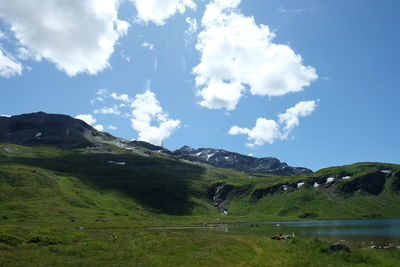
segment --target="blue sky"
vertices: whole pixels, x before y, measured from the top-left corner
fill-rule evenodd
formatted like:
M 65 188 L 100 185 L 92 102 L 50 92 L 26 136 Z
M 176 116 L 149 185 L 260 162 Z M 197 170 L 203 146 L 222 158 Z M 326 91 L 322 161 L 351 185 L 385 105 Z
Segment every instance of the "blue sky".
M 163 142 L 164 146 L 172 150 L 184 146 L 221 148 L 258 157 L 274 156 L 293 166 L 304 166 L 316 170 L 327 166 L 348 164 L 361 161 L 375 161 L 399 163 L 400 134 L 399 101 L 400 54 L 398 50 L 400 21 L 398 14 L 400 3 L 394 0 L 375 1 L 369 0 L 338 1 L 218 0 L 146 0 L 114 0 L 58 1 L 56 6 L 52 0 L 38 1 L 18 0 L 0 4 L 0 115 L 12 115 L 40 111 L 90 117 L 93 126 L 101 125 L 105 131 L 122 138 L 147 140 L 154 143 Z

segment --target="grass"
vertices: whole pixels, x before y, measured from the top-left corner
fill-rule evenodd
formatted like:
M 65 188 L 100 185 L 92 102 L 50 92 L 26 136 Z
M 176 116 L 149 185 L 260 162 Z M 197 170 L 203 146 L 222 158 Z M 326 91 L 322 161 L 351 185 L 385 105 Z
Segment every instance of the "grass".
M 254 220 L 289 220 L 379 218 L 400 217 L 400 169 L 398 165 L 378 163 L 364 163 L 324 169 L 309 175 L 283 177 L 263 174 L 252 174 L 195 164 L 184 163 L 162 154 L 140 149 L 134 151 L 122 150 L 112 146 L 100 149 L 67 150 L 50 147 L 26 147 L 8 144 L 0 144 L 0 266 L 91 266 L 95 265 L 128 266 L 339 266 L 396 266 L 400 260 L 399 252 L 352 248 L 352 254 L 332 253 L 327 250 L 328 244 L 317 240 L 296 239 L 289 242 L 276 242 L 263 235 L 250 232 L 246 234 L 206 230 L 196 231 L 164 231 L 143 229 L 152 226 L 196 226 Z M 226 201 L 230 216 L 222 216 L 212 202 L 214 191 L 217 186 L 229 188 Z M 368 182 L 375 182 L 375 176 L 383 179 L 382 190 L 378 193 L 352 192 L 353 186 L 364 186 L 369 191 Z M 317 191 L 310 186 L 314 180 L 345 176 L 352 176 L 349 180 L 335 182 L 334 186 L 322 186 Z M 285 192 L 281 189 L 283 184 L 296 185 L 300 182 L 306 183 L 302 189 L 291 189 Z M 379 173 L 384 169 L 393 170 L 392 176 L 383 176 Z M 116 165 L 108 161 L 125 162 L 125 165 Z
M 22 225 L 10 227 L 6 231 L 18 236 L 10 238 L 18 241 L 8 242 L 0 241 L 0 266 L 92 266 L 98 264 L 102 266 L 374 266 L 396 266 L 400 259 L 400 253 L 396 251 L 389 251 L 352 248 L 352 253 L 334 253 L 329 251 L 328 244 L 321 241 L 296 239 L 289 241 L 274 241 L 265 236 L 247 234 L 247 235 L 210 231 L 169 231 L 147 230 L 136 228 L 118 229 L 114 228 L 92 229 L 80 229 L 64 225 L 41 228 L 37 225 Z M 3 232 L 0 236 L 9 236 Z

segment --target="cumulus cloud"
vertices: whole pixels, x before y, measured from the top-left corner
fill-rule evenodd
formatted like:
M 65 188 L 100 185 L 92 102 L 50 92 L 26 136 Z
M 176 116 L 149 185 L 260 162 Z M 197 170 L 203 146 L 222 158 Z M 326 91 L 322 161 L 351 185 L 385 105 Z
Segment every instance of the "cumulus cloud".
M 5 54 L 1 48 L 0 49 L 0 76 L 8 78 L 14 76 L 23 74 L 22 73 L 23 67 L 21 63 L 17 61 L 11 56 Z
M 241 0 L 213 0 L 207 6 L 201 22 L 203 30 L 199 33 L 196 48 L 201 54 L 200 63 L 193 69 L 196 83 L 199 89 L 198 95 L 202 97 L 201 105 L 208 108 L 224 108 L 231 110 L 235 108 L 244 91 L 244 87 L 249 88 L 252 95 L 269 96 L 281 96 L 289 93 L 302 91 L 304 87 L 308 86 L 318 77 L 314 68 L 310 66 L 304 66 L 302 57 L 294 52 L 291 46 L 273 43 L 276 34 L 266 25 L 257 25 L 252 17 L 245 16 L 236 9 Z M 233 99 L 231 94 L 236 95 Z M 218 101 L 215 101 L 217 95 Z
M 116 105 L 112 106 L 114 107 L 102 107 L 104 108 L 94 110 L 95 115 L 96 114 L 98 114 L 109 115 L 107 114 L 119 115 L 121 114 Z
M 191 0 L 131 0 L 134 4 L 138 12 L 137 17 L 138 20 L 145 23 L 152 22 L 158 25 L 164 25 L 166 20 L 177 12 L 185 13 L 186 7 L 193 9 L 196 9 L 196 4 Z
M 224 82 L 219 80 L 208 81 L 208 86 L 202 90 L 196 93 L 204 99 L 200 103 L 201 106 L 206 107 L 210 109 L 214 109 L 225 108 L 228 110 L 234 110 L 238 102 L 242 95 L 242 92 L 246 89 L 239 82 L 229 83 Z
M 108 129 L 109 128 L 111 130 L 117 130 L 117 127 L 113 125 L 109 125 Z
M 259 146 L 263 145 L 267 143 L 271 144 L 275 142 L 276 139 L 280 139 L 281 137 L 280 127 L 279 127 L 278 123 L 273 120 L 269 120 L 264 118 L 258 118 L 255 125 L 253 129 L 243 128 L 237 127 L 239 126 L 234 126 L 229 130 L 228 134 L 235 135 L 244 134 L 248 135 L 248 140 L 253 142 L 250 143 L 245 144 L 250 147 Z
M 117 93 L 111 93 L 111 97 L 116 100 L 124 102 L 131 102 L 131 100 L 127 94 L 122 94 L 118 95 Z
M 103 131 L 104 129 L 104 127 L 100 124 L 95 125 L 95 123 L 98 121 L 90 114 L 83 114 L 75 116 L 76 119 L 79 119 L 92 126 L 98 131 Z
M 117 12 L 120 0 L 60 0 L 56 1 L 50 0 L 14 0 L 12 1 L 0 1 L 0 17 L 10 25 L 10 29 L 21 46 L 25 49 L 23 55 L 29 55 L 36 60 L 45 59 L 55 64 L 57 68 L 65 72 L 70 76 L 74 76 L 80 73 L 96 74 L 109 66 L 109 59 L 114 50 L 114 46 L 119 38 L 127 34 L 129 23 L 118 19 Z
M 96 123 L 98 121 L 90 114 L 83 114 L 75 116 L 76 119 L 79 119 L 90 125 L 92 125 Z
M 248 136 L 248 140 L 252 142 L 246 144 L 247 147 L 261 146 L 265 144 L 271 144 L 278 140 L 282 140 L 287 139 L 289 135 L 293 130 L 293 129 L 299 125 L 299 118 L 308 116 L 312 114 L 315 109 L 317 105 L 317 101 L 301 101 L 293 107 L 287 109 L 285 113 L 281 114 L 278 114 L 279 119 L 279 123 L 273 120 L 269 120 L 265 118 L 258 118 L 255 126 L 251 129 L 246 128 L 242 128 L 238 126 L 234 126 L 229 129 L 228 134 L 233 135 L 239 135 L 243 134 Z
M 317 102 L 315 101 L 301 101 L 293 107 L 287 109 L 285 113 L 281 114 L 278 115 L 279 119 L 279 123 L 284 124 L 284 137 L 287 138 L 290 133 L 293 129 L 299 125 L 299 118 L 301 117 L 305 117 L 311 115 L 317 106 Z
M 137 140 L 145 141 L 157 145 L 161 145 L 164 139 L 168 138 L 180 125 L 180 120 L 174 120 L 169 118 L 168 114 L 164 112 L 161 106 L 154 93 L 148 90 L 141 94 L 137 94 L 134 99 L 131 105 L 132 109 L 132 115 L 131 124 L 133 129 L 137 131 L 139 136 Z M 159 124 L 158 126 L 152 126 L 152 122 L 155 122 Z

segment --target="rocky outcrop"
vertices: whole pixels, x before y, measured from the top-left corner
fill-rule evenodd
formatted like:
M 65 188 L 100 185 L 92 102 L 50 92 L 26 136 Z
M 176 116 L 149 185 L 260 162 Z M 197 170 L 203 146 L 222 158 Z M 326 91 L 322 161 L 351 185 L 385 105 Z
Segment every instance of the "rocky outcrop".
M 196 149 L 186 146 L 185 146 L 180 149 L 173 152 L 176 157 L 190 161 L 206 163 L 216 167 L 227 168 L 248 172 L 271 173 L 282 175 L 299 175 L 307 173 L 312 173 L 312 171 L 306 168 L 300 167 L 292 167 L 283 162 L 281 162 L 277 159 L 272 157 L 262 158 L 257 158 L 219 149 L 204 148 Z

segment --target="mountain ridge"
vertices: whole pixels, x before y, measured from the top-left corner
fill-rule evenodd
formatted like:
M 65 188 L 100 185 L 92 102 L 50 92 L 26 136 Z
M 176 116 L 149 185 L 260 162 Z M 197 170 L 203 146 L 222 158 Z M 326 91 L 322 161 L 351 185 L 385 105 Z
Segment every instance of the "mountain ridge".
M 131 141 L 116 137 L 108 133 L 99 131 L 83 121 L 66 115 L 58 114 L 50 114 L 43 112 L 37 112 L 6 117 L 0 117 L 0 142 L 24 145 L 48 145 L 66 148 L 102 147 L 108 145 L 114 145 L 121 148 L 130 149 L 143 148 L 151 151 L 163 153 L 169 156 L 184 160 L 206 164 L 222 168 L 228 168 L 241 171 L 255 173 L 272 173 L 282 175 L 299 175 L 309 173 L 313 171 L 303 167 L 292 167 L 276 158 L 272 157 L 257 158 L 221 149 L 207 148 L 202 148 L 196 149 L 186 146 L 174 151 L 142 141 L 135 140 Z
M 191 161 L 197 161 L 207 163 L 213 166 L 223 168 L 228 168 L 248 172 L 274 173 L 284 175 L 298 175 L 312 173 L 312 170 L 302 167 L 292 167 L 276 158 L 272 157 L 257 158 L 252 156 L 249 156 L 234 152 L 231 152 L 223 149 L 205 148 L 194 149 L 188 146 L 184 146 L 177 150 L 173 151 L 173 154 L 179 158 Z

